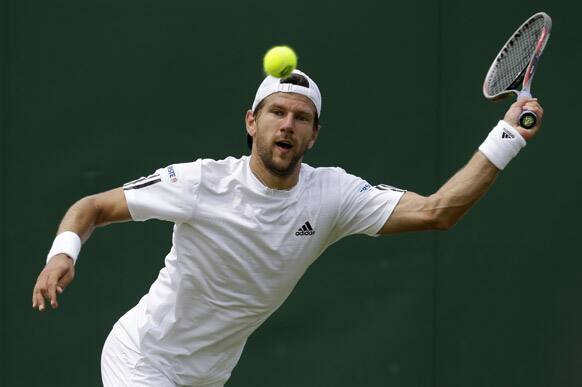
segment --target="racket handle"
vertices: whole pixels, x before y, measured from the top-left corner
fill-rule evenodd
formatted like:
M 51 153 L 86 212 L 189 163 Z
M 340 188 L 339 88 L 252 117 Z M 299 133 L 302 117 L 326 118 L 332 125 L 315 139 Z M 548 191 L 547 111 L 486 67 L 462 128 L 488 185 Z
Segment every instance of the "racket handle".
M 537 121 L 537 117 L 535 113 L 529 110 L 525 110 L 520 114 L 519 119 L 519 125 L 526 129 L 530 129 L 536 125 Z M 522 90 L 518 96 L 518 100 L 531 98 L 532 96 L 530 92 L 526 90 Z

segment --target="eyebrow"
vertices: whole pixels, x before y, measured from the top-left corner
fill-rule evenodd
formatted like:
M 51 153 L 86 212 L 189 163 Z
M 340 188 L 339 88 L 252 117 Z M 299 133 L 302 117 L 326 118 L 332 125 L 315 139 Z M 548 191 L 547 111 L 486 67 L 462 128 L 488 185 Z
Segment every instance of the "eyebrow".
M 314 118 L 314 114 L 310 111 L 306 110 L 298 110 L 300 111 L 295 111 L 296 114 L 302 114 L 306 115 L 310 118 Z M 282 105 L 280 105 L 276 103 L 271 104 L 273 105 L 268 106 L 269 109 L 273 109 L 288 110 Z

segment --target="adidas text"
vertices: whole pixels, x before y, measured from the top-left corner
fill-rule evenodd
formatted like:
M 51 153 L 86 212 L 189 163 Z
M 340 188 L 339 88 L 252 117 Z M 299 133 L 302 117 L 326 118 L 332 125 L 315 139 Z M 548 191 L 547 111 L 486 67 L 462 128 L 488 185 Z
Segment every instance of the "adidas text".
M 300 230 L 295 233 L 296 236 L 303 236 L 314 235 L 315 233 L 315 231 L 314 230 L 306 231 Z

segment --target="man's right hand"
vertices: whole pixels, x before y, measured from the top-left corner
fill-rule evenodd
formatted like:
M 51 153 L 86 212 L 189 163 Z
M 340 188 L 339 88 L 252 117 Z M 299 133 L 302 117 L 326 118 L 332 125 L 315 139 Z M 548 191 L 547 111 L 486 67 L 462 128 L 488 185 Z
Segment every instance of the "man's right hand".
M 83 198 L 70 207 L 60 224 L 57 234 L 67 231 L 75 232 L 83 242 L 87 240 L 94 229 L 112 223 L 132 220 L 122 186 L 108 191 Z M 40 274 L 34 287 L 32 298 L 32 307 L 43 312 L 46 308 L 45 302 L 49 301 L 53 309 L 58 307 L 57 298 L 72 281 L 75 274 L 75 269 L 73 260 L 65 254 L 58 254 L 51 258 Z
M 52 308 L 54 309 L 58 308 L 58 303 L 57 298 L 72 281 L 75 274 L 75 267 L 72 259 L 64 254 L 58 254 L 51 258 L 49 262 L 44 268 L 39 275 L 33 290 L 32 301 L 32 307 L 42 312 L 45 310 L 45 302 L 49 301 Z

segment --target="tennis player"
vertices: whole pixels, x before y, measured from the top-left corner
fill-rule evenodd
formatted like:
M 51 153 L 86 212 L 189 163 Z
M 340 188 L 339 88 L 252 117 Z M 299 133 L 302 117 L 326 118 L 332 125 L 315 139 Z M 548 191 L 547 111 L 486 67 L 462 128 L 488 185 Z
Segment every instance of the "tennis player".
M 96 227 L 129 220 L 142 221 L 152 218 L 174 222 L 173 240 L 163 268 L 147 294 L 115 324 L 104 345 L 102 356 L 102 378 L 105 386 L 224 386 L 240 357 L 247 339 L 285 300 L 308 267 L 328 246 L 351 234 L 377 235 L 410 231 L 447 229 L 454 225 L 488 189 L 499 172 L 539 130 L 543 111 L 535 99 L 522 100 L 513 104 L 466 165 L 435 193 L 427 197 L 384 185 L 375 186 L 338 168 L 315 168 L 301 162 L 305 152 L 313 147 L 318 137 L 322 103 L 319 87 L 309 76 L 297 70 L 288 78 L 282 80 L 268 76 L 261 84 L 245 120 L 251 154 L 239 158 L 229 157 L 223 160 L 200 159 L 187 163 L 171 165 L 112 190 L 83 198 L 70 207 L 60 224 L 57 235 L 33 291 L 33 307 L 41 311 L 58 307 L 58 296 L 73 280 L 76 261 L 82 244 Z M 518 126 L 518 115 L 526 108 L 536 113 L 539 118 L 537 126 L 528 131 Z

